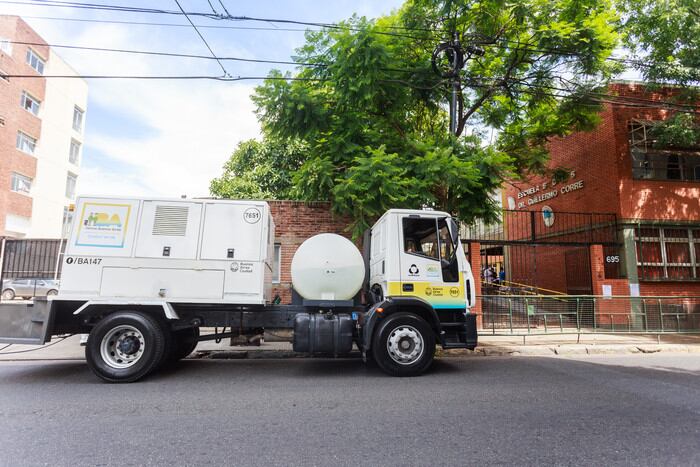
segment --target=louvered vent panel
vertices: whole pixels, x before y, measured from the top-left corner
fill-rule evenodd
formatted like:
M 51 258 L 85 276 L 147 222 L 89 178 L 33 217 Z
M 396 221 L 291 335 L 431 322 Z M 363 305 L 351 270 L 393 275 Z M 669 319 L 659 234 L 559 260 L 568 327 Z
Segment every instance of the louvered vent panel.
M 187 227 L 189 206 L 174 206 L 158 205 L 156 208 L 152 234 L 160 236 L 185 236 Z

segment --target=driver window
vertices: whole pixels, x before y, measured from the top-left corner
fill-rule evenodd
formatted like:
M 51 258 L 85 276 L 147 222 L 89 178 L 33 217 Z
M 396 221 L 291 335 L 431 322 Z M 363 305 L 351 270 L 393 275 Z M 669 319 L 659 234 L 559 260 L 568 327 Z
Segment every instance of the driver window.
M 435 219 L 417 218 L 403 218 L 403 236 L 405 252 L 435 259 L 439 259 L 438 244 L 437 227 Z

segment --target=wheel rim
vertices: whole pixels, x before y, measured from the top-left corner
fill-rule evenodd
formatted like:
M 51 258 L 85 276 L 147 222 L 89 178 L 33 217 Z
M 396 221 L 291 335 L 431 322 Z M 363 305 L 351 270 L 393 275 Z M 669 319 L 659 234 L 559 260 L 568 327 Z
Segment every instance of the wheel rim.
M 2 298 L 10 300 L 14 298 L 14 293 L 11 291 L 7 291 L 2 294 Z
M 387 350 L 392 360 L 402 365 L 410 365 L 420 359 L 424 351 L 424 341 L 422 335 L 415 327 L 407 325 L 401 325 L 393 330 L 390 334 L 387 340 Z
M 128 325 L 119 325 L 109 331 L 102 339 L 100 348 L 102 359 L 111 367 L 117 369 L 129 368 L 139 361 L 144 354 L 145 344 L 143 334 L 135 327 Z

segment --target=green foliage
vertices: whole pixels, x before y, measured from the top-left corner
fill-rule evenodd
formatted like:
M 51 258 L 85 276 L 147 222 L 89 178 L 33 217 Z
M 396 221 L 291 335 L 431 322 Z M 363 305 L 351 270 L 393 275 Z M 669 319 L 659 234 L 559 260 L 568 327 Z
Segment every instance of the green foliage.
M 638 59 L 637 69 L 648 82 L 668 82 L 684 85 L 697 85 L 700 81 L 700 0 L 617 0 L 618 7 L 623 13 L 624 44 Z M 691 98 L 697 98 L 697 93 L 694 94 Z
M 653 132 L 659 146 L 695 147 L 700 140 L 697 127 L 697 118 L 693 116 L 693 110 L 697 109 L 696 104 L 700 98 L 700 92 L 697 87 L 700 83 L 700 0 L 617 0 L 618 7 L 623 13 L 622 27 L 624 43 L 636 60 L 635 68 L 644 78 L 650 89 L 669 83 L 679 86 L 678 92 L 664 99 L 682 105 L 690 105 L 690 107 L 680 107 L 692 111 L 686 114 L 678 113 L 655 128 Z
M 225 164 L 222 176 L 213 180 L 210 185 L 210 192 L 215 196 L 223 198 L 244 199 L 294 199 L 292 179 L 293 173 L 298 169 L 305 154 L 305 146 L 297 141 L 280 141 L 272 139 L 267 139 L 262 142 L 251 140 L 241 142 Z
M 696 119 L 693 115 L 684 113 L 677 113 L 677 114 L 650 130 L 650 137 L 655 140 L 655 146 L 662 148 L 674 147 L 683 148 L 697 148 L 700 144 L 700 128 L 697 123 Z
M 548 158 L 546 147 L 549 138 L 591 128 L 598 122 L 599 104 L 590 98 L 590 83 L 605 83 L 620 67 L 606 60 L 617 43 L 616 15 L 608 0 L 408 0 L 397 13 L 372 21 L 354 16 L 342 24 L 349 27 L 306 32 L 306 44 L 297 51 L 296 61 L 318 66 L 300 66 L 293 80 L 283 80 L 281 72 L 273 72 L 253 96 L 266 141 L 300 140 L 305 148 L 291 179 L 291 194 L 305 200 L 330 200 L 337 213 L 352 215 L 356 235 L 387 208 L 428 206 L 446 210 L 465 220 L 494 217 L 492 195 L 504 178 L 544 167 Z M 456 137 L 449 136 L 446 110 L 452 88 L 450 81 L 434 73 L 430 60 L 435 46 L 453 37 L 454 30 L 462 42 L 481 45 L 485 55 L 467 60 L 459 93 L 460 115 Z M 467 127 L 493 130 L 494 144 L 485 145 L 475 132 L 464 131 Z M 245 171 L 230 171 L 244 178 L 239 184 L 246 189 L 248 176 Z M 261 186 L 257 177 L 254 186 Z

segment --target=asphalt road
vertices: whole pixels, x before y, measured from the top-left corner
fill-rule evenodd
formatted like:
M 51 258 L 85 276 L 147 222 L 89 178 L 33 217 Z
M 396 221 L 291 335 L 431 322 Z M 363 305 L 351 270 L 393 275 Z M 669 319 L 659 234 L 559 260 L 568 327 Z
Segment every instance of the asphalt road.
M 111 385 L 98 382 L 82 362 L 0 362 L 0 463 L 4 466 L 43 465 L 71 466 L 94 465 L 352 465 L 572 465 L 700 465 L 700 359 L 696 353 L 589 357 L 578 359 L 535 357 L 486 357 L 440 360 L 428 376 L 406 379 L 390 378 L 356 360 L 276 360 L 184 361 L 176 371 L 159 374 L 134 385 Z

